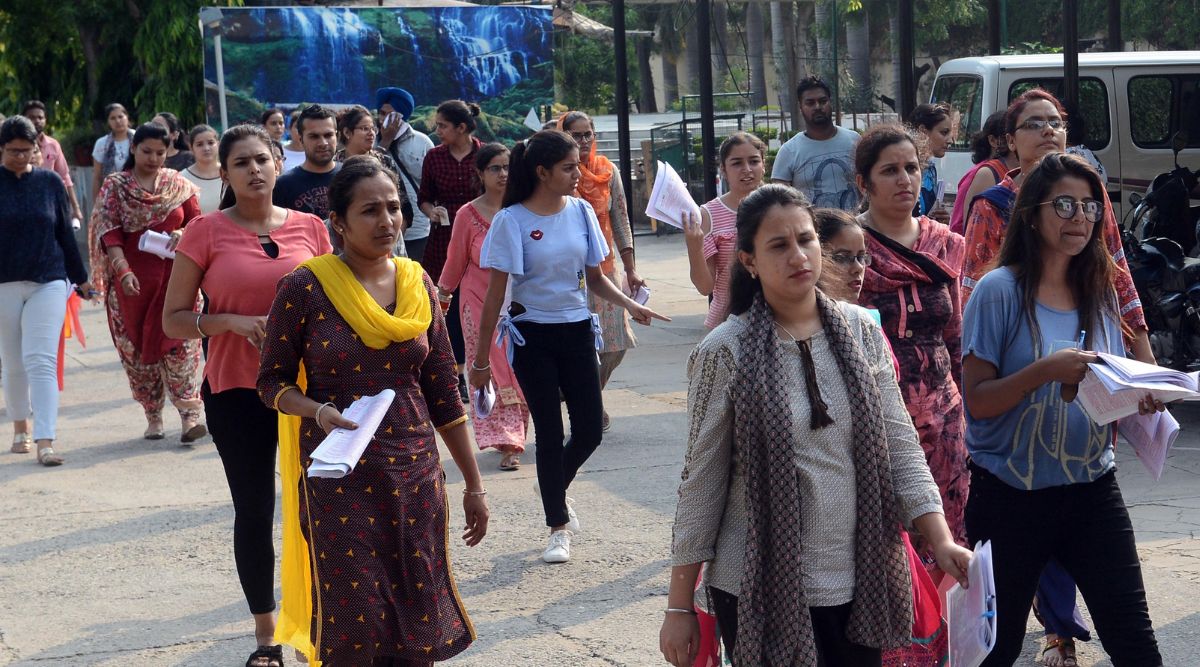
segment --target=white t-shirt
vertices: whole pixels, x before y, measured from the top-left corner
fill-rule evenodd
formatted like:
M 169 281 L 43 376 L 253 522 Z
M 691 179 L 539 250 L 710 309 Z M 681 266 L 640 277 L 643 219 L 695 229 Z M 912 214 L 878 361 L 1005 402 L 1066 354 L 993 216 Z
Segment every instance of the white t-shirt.
M 781 146 L 776 157 L 771 175 L 772 180 L 788 182 L 807 196 L 815 207 L 836 208 L 849 211 L 858 208 L 859 194 L 854 181 L 853 153 L 860 136 L 857 132 L 836 126 L 836 134 L 828 140 L 813 140 L 804 133 L 797 134 Z
M 485 269 L 496 269 L 510 274 L 511 300 L 525 307 L 527 314 L 523 319 L 546 324 L 570 323 L 590 319 L 587 300 L 586 268 L 597 266 L 606 258 L 609 252 L 592 206 L 582 199 L 570 197 L 561 212 L 548 216 L 537 215 L 519 203 L 504 209 L 495 214 L 481 251 L 480 266 Z
M 128 133 L 126 139 L 115 141 L 115 162 L 114 160 L 112 171 L 121 171 L 129 155 L 131 137 Z M 110 139 L 110 135 L 105 135 L 96 140 L 92 153 L 93 160 L 97 163 L 103 164 Z
M 223 191 L 223 184 L 220 176 L 209 179 L 198 176 L 188 166 L 180 174 L 199 188 L 198 200 L 202 215 L 219 209 L 220 202 Z

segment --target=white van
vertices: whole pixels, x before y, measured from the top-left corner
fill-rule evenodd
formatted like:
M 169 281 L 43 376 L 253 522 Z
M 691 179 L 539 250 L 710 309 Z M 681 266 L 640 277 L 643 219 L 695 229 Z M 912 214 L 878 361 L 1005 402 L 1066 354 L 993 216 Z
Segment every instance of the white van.
M 1143 193 L 1155 175 L 1173 168 L 1171 138 L 1178 129 L 1188 131 L 1189 145 L 1179 156 L 1180 164 L 1200 169 L 1200 51 L 1084 53 L 1079 54 L 1080 114 L 1087 119 L 1088 145 L 1106 168 L 1109 193 L 1120 216 L 1131 192 Z M 971 165 L 970 140 L 991 113 L 1006 108 L 1012 99 L 1032 87 L 1042 87 L 1062 99 L 1063 59 L 1061 54 L 974 57 L 951 60 L 939 67 L 930 102 L 947 102 L 963 115 L 951 148 L 942 161 L 940 173 L 951 193 Z

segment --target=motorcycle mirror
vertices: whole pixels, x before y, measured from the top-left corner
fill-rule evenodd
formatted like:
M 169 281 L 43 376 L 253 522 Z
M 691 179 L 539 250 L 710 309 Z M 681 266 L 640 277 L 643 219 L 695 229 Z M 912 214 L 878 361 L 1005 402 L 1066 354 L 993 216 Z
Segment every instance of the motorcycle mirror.
M 1138 206 L 1144 198 L 1140 193 L 1134 192 L 1129 194 L 1129 204 L 1134 207 Z
M 1176 165 L 1175 165 L 1178 169 L 1178 155 L 1189 145 L 1189 133 L 1185 130 L 1178 130 L 1172 137 L 1171 144 Z

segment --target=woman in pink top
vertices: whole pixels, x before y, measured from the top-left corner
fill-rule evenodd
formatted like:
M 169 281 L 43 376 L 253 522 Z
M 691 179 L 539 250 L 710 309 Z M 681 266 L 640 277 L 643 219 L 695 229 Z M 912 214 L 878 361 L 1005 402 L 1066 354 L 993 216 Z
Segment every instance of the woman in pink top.
M 225 132 L 218 148 L 222 176 L 234 198 L 233 206 L 196 218 L 179 245 L 165 300 L 163 327 L 169 336 L 184 339 L 210 338 L 202 395 L 212 436 L 222 460 L 234 505 L 234 556 L 242 588 L 254 618 L 257 647 L 246 664 L 252 667 L 282 667 L 282 648 L 274 643 L 275 618 L 273 526 L 278 415 L 259 400 L 256 390 L 260 350 L 277 283 L 303 261 L 332 251 L 325 225 L 314 216 L 272 206 L 272 193 L 277 175 L 269 136 L 261 126 L 239 125 Z M 207 313 L 192 312 L 198 289 L 208 297 Z
M 439 279 L 439 299 L 444 309 L 448 308 L 454 292 L 460 289 L 459 308 L 467 349 L 477 349 L 479 336 L 479 322 L 490 279 L 490 270 L 480 268 L 480 253 L 493 217 L 501 208 L 508 179 L 509 151 L 503 144 L 492 143 L 479 148 L 475 158 L 475 164 L 484 193 L 459 209 L 456 215 L 446 261 Z M 517 470 L 520 465 L 519 455 L 524 451 L 529 414 L 524 396 L 502 348 L 492 345 L 489 356 L 496 393 L 496 402 L 489 416 L 482 417 L 476 413 L 474 400 L 469 403 L 476 441 L 480 449 L 493 447 L 504 453 L 499 466 L 503 470 Z
M 728 278 L 730 267 L 736 253 L 736 228 L 737 208 L 746 197 L 762 184 L 765 172 L 766 145 L 757 137 L 745 132 L 736 132 L 723 142 L 719 151 L 719 169 L 729 188 L 728 192 L 704 204 L 699 225 L 685 222 L 685 239 L 688 251 L 691 282 L 701 294 L 711 297 L 708 311 L 704 324 L 710 330 L 725 320 L 728 313 Z

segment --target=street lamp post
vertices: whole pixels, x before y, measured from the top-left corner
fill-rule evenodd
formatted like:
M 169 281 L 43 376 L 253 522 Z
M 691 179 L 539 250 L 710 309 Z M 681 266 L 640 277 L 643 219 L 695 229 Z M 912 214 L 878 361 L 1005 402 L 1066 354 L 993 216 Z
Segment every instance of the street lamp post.
M 217 80 L 219 112 L 222 132 L 228 128 L 228 118 L 223 63 L 221 25 L 223 15 L 220 9 L 215 7 L 205 7 L 200 10 L 201 25 L 212 29 L 214 37 L 215 65 Z

